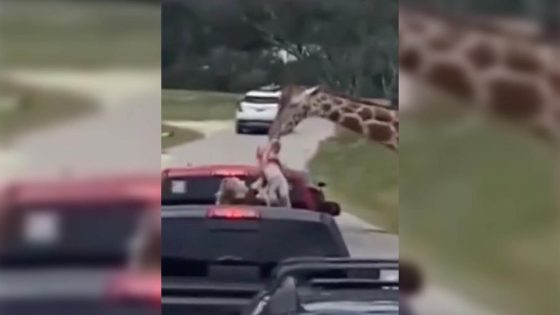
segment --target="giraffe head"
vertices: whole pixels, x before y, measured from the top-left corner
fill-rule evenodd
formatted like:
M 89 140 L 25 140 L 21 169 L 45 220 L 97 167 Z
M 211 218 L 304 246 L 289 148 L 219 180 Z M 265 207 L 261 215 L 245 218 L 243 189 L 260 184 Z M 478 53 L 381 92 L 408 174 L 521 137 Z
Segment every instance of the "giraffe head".
M 287 86 L 282 91 L 279 104 L 278 112 L 269 130 L 269 138 L 276 139 L 291 132 L 301 121 L 313 114 L 311 100 L 321 91 L 319 86 L 310 87 L 294 86 Z

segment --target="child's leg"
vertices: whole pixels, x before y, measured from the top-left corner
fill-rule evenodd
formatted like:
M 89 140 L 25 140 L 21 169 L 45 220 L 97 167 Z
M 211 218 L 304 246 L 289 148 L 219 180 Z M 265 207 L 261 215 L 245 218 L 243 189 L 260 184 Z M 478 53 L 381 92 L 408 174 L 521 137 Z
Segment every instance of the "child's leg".
M 281 177 L 278 181 L 278 190 L 280 199 L 283 205 L 291 208 L 291 202 L 290 197 L 289 184 L 286 178 L 285 177 Z

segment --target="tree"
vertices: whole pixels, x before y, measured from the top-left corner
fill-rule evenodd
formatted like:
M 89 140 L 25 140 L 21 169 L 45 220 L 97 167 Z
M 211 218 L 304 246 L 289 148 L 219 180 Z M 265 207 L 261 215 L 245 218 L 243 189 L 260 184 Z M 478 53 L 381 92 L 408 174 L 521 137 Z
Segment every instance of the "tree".
M 187 75 L 210 79 L 204 82 L 205 89 L 224 88 L 231 90 L 245 89 L 247 85 L 256 84 L 263 80 L 283 84 L 323 84 L 348 93 L 371 97 L 397 97 L 397 3 L 393 1 L 377 0 L 354 0 L 348 1 L 328 0 L 183 0 L 179 1 L 164 1 L 163 24 L 162 63 L 164 67 L 164 87 L 193 88 L 192 81 Z M 283 52 L 292 58 L 288 62 L 281 57 Z M 228 84 L 218 83 L 225 80 Z M 212 84 L 212 76 L 216 83 Z

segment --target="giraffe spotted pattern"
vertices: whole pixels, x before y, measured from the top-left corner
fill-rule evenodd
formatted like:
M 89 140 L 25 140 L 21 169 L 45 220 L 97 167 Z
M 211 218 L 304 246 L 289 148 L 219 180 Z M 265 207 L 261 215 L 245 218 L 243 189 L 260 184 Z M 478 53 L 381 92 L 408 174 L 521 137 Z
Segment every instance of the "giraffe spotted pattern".
M 428 83 L 438 90 L 466 101 L 460 104 L 471 104 L 500 117 L 518 122 L 527 127 L 538 136 L 547 139 L 557 138 L 555 145 L 560 145 L 560 120 L 556 119 L 560 106 L 560 53 L 557 46 L 540 40 L 535 36 L 531 36 L 481 21 L 453 20 L 437 14 L 404 9 L 399 11 L 399 50 L 400 70 L 410 77 Z
M 324 118 L 357 133 L 394 151 L 398 149 L 398 117 L 397 110 L 389 107 L 391 102 L 385 99 L 367 99 L 357 98 L 333 92 L 321 87 L 288 86 L 283 89 L 278 113 L 270 129 L 269 137 L 276 138 L 291 131 L 302 121 L 306 118 L 312 116 Z
M 349 99 L 334 95 L 329 95 L 327 91 L 322 91 L 317 100 L 314 106 L 319 109 L 318 116 L 326 118 L 354 132 L 364 135 L 373 141 L 381 143 L 392 150 L 396 150 L 398 145 L 398 118 L 397 111 L 388 109 L 384 106 L 378 105 L 371 103 L 361 102 L 356 99 Z

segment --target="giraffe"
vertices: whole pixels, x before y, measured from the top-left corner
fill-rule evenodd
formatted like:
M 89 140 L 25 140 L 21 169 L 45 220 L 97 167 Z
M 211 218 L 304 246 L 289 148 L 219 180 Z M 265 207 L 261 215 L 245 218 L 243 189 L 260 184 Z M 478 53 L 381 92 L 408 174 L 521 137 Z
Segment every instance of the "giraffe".
M 560 187 L 560 48 L 558 41 L 552 41 L 545 31 L 521 32 L 517 29 L 484 20 L 479 20 L 450 18 L 438 12 L 400 6 L 399 11 L 399 81 L 405 77 L 412 81 L 411 87 L 429 87 L 438 92 L 442 92 L 481 112 L 487 116 L 507 121 L 513 126 L 518 127 L 532 135 L 552 149 L 556 157 L 555 175 L 558 187 Z M 557 206 L 560 210 L 560 192 L 556 192 Z M 407 97 L 401 93 L 399 99 L 403 100 Z M 414 94 L 409 99 L 417 98 Z M 413 107 L 418 104 L 407 105 Z
M 541 40 L 536 34 L 519 32 L 511 28 L 488 22 L 482 21 L 452 19 L 433 12 L 414 10 L 405 7 L 399 9 L 399 76 L 411 79 L 416 83 L 421 83 L 462 101 L 494 117 L 501 118 L 521 126 L 532 134 L 554 146 L 560 145 L 560 64 L 557 59 L 560 55 L 558 46 Z
M 309 117 L 320 117 L 331 121 L 350 130 L 362 135 L 371 140 L 380 144 L 394 152 L 398 152 L 398 130 L 399 126 L 398 111 L 388 106 L 389 100 L 356 98 L 329 91 L 325 87 L 319 86 L 309 87 L 289 85 L 282 89 L 278 113 L 269 130 L 269 139 L 277 139 L 291 132 L 300 122 Z

